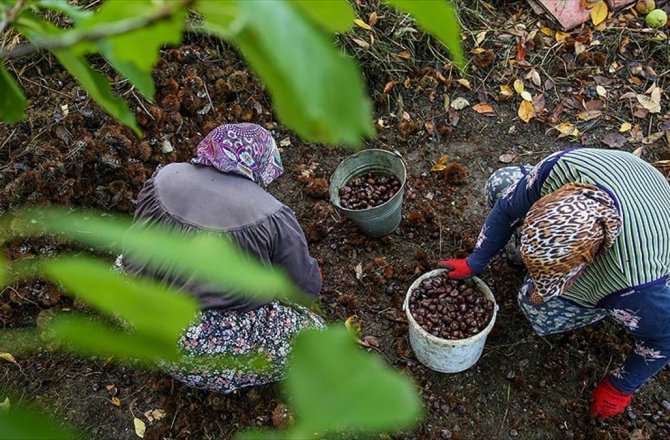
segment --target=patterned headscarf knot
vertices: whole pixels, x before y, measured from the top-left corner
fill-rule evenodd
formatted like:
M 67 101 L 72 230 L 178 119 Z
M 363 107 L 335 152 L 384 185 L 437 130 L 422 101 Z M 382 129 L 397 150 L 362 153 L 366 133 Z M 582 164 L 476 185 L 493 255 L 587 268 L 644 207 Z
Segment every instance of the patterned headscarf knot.
M 198 145 L 196 158 L 192 159 L 192 163 L 215 167 L 218 171 L 235 173 L 246 177 L 263 186 L 267 186 L 284 172 L 278 148 L 270 132 L 256 124 L 248 123 L 239 124 L 224 124 L 211 131 Z
M 535 303 L 540 303 L 563 293 L 565 289 L 569 288 L 582 271 L 600 254 L 612 247 L 621 230 L 621 217 L 612 196 L 604 190 L 592 185 L 584 184 L 567 184 L 536 202 L 528 212 L 521 233 L 521 255 L 535 287 L 530 294 L 530 300 Z

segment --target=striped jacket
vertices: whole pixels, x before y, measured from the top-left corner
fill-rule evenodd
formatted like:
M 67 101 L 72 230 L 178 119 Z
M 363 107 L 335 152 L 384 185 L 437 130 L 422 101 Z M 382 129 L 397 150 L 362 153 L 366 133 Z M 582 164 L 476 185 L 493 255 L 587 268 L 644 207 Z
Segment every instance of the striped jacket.
M 670 186 L 662 174 L 646 162 L 629 153 L 612 150 L 577 148 L 553 154 L 543 160 L 529 171 L 509 194 L 498 201 L 487 218 L 483 229 L 486 233 L 468 259 L 468 264 L 474 272 L 482 272 L 491 260 L 505 245 L 532 205 L 542 197 L 569 183 L 586 183 L 598 186 L 609 193 L 615 201 L 622 218 L 622 231 L 611 249 L 596 258 L 562 296 L 584 307 L 603 308 L 638 339 L 638 346 L 620 369 L 614 372 L 610 380 L 622 392 L 634 392 L 650 377 L 667 363 L 670 353 L 670 287 L 666 286 L 670 272 Z

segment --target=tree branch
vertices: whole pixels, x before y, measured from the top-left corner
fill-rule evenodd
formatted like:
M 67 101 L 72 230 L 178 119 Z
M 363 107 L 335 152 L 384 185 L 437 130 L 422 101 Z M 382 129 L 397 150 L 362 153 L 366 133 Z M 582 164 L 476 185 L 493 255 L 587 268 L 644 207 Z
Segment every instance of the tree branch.
M 17 14 L 23 6 L 25 0 L 17 0 L 12 8 L 0 23 L 0 35 L 4 31 L 8 24 L 12 22 Z
M 112 23 L 108 25 L 101 25 L 87 32 L 79 33 L 67 33 L 61 37 L 39 38 L 33 38 L 31 43 L 22 44 L 9 51 L 0 51 L 0 59 L 10 59 L 25 56 L 39 50 L 54 50 L 68 48 L 82 42 L 93 42 L 101 39 L 113 37 L 148 27 L 160 22 L 168 20 L 178 12 L 189 7 L 196 0 L 183 0 L 175 4 L 158 9 L 155 14 L 147 17 L 125 20 Z

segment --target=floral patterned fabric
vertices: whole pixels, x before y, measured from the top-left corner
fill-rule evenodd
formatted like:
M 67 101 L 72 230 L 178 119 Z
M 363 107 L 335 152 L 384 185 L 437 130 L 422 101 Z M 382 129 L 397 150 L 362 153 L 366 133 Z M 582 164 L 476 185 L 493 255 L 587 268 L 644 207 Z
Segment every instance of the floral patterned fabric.
M 263 186 L 267 186 L 278 177 L 283 174 L 283 168 L 278 148 L 270 132 L 256 124 L 246 123 L 238 124 L 224 124 L 211 131 L 199 144 L 197 148 L 197 157 L 193 159 L 191 163 L 212 166 L 223 172 L 230 172 L 242 175 Z

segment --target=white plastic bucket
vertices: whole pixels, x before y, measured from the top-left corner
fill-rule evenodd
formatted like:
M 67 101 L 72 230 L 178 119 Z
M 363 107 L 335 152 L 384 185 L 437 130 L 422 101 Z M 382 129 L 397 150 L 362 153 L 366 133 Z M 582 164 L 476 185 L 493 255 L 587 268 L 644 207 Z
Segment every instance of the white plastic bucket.
M 430 334 L 419 325 L 411 314 L 409 307 L 409 302 L 412 292 L 417 288 L 423 280 L 435 277 L 444 273 L 445 269 L 436 269 L 425 274 L 415 280 L 408 290 L 403 306 L 409 323 L 409 334 L 410 344 L 417 359 L 424 365 L 433 370 L 444 373 L 455 373 L 463 371 L 474 365 L 480 358 L 484 348 L 487 336 L 494 326 L 498 309 L 498 306 L 492 293 L 486 284 L 478 278 L 474 277 L 466 282 L 471 282 L 489 299 L 494 302 L 493 314 L 489 323 L 480 333 L 465 339 L 453 340 L 444 339 Z

